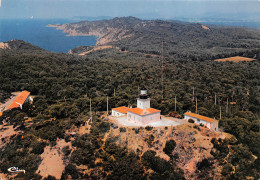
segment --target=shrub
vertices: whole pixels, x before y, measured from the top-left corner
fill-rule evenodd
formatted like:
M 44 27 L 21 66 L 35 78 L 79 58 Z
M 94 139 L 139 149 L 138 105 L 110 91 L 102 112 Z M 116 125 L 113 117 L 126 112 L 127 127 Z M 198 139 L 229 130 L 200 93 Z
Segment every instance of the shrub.
M 66 157 L 67 156 L 69 155 L 71 151 L 69 147 L 70 146 L 66 146 L 62 148 L 62 151 Z
M 194 125 L 193 128 L 196 129 L 200 131 L 200 127 L 196 125 Z
M 148 131 L 150 131 L 154 128 L 150 126 L 146 126 L 145 129 Z
M 211 165 L 212 167 L 212 161 L 211 163 L 208 159 L 204 159 L 200 162 L 198 162 L 196 166 L 198 170 L 210 169 Z
M 194 123 L 195 121 L 192 119 L 188 119 L 189 124 L 190 123 Z
M 173 155 L 172 154 L 172 152 L 176 146 L 176 142 L 173 140 L 169 140 L 171 141 L 167 141 L 163 150 L 165 153 L 166 154 L 169 156 Z
M 121 133 L 122 132 L 126 132 L 126 128 L 119 127 L 121 128 L 119 129 Z

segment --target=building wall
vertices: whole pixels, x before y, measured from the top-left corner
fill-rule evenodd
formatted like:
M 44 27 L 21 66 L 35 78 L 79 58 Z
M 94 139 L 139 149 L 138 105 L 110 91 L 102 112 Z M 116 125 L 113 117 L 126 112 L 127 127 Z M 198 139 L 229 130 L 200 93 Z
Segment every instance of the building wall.
M 160 112 L 155 113 L 147 115 L 144 115 L 142 116 L 128 111 L 127 114 L 127 120 L 130 121 L 135 122 L 133 123 L 143 124 L 141 125 L 147 124 L 153 122 L 160 121 Z
M 218 120 L 215 120 L 213 123 L 202 120 L 191 116 L 186 115 L 185 114 L 184 119 L 188 121 L 189 119 L 193 119 L 194 120 L 196 124 L 202 124 L 209 128 L 210 129 L 216 131 L 218 131 Z
M 127 114 L 122 113 L 112 109 L 112 116 L 116 117 L 120 117 L 125 115 Z
M 216 119 L 213 123 L 212 128 L 214 131 L 218 131 L 219 127 L 219 121 L 217 120 Z
M 144 109 L 150 108 L 150 98 L 146 99 L 139 99 L 138 97 L 137 102 L 137 108 Z

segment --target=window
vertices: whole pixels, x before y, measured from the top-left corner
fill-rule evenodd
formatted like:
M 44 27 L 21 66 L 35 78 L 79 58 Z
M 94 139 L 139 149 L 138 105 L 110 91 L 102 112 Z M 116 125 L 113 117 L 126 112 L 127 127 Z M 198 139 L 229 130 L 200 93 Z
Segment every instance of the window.
M 150 120 L 154 119 L 152 118 L 151 116 Z
M 200 122 L 200 119 L 197 119 L 197 122 Z

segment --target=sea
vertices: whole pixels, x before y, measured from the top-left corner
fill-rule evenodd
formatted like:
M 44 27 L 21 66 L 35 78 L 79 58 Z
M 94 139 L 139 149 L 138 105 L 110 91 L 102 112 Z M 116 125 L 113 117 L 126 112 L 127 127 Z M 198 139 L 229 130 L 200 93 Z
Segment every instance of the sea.
M 91 46 L 95 45 L 97 41 L 97 37 L 93 36 L 67 36 L 62 30 L 58 30 L 52 27 L 46 27 L 46 25 L 51 24 L 62 24 L 76 22 L 80 20 L 64 19 L 14 19 L 16 20 L 10 19 L 0 19 L 0 42 L 3 42 L 15 39 L 23 40 L 32 44 L 40 47 L 47 50 L 55 52 L 62 52 L 67 53 L 69 50 L 79 46 Z M 233 26 L 253 28 L 260 28 L 260 22 L 252 22 L 226 21 L 222 20 L 218 21 L 210 21 L 209 19 L 200 21 L 197 21 L 193 19 L 178 19 L 180 20 L 190 22 L 196 22 L 208 24 L 212 24 L 229 26 Z
M 0 19 L 0 42 L 5 42 L 10 40 L 15 39 L 23 40 L 32 44 L 40 47 L 47 50 L 55 52 L 62 52 L 66 53 L 70 50 L 78 46 L 91 46 L 96 45 L 97 37 L 93 36 L 67 36 L 62 30 L 58 30 L 52 27 L 46 27 L 46 25 L 51 24 L 62 24 L 76 22 L 72 20 L 62 19 L 14 19 L 16 20 L 10 19 Z

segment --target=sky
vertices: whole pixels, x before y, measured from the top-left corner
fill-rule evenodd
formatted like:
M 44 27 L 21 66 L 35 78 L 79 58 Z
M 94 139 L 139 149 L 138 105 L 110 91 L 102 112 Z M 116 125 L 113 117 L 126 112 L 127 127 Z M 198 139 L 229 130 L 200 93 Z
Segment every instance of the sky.
M 170 19 L 193 18 L 228 18 L 233 19 L 256 20 L 256 19 L 260 20 L 260 0 L 0 0 L 1 4 L 0 11 L 0 19 L 35 18 L 73 18 L 79 16 L 88 16 L 92 17 L 105 16 L 113 17 L 132 16 L 138 17 L 144 19 Z

